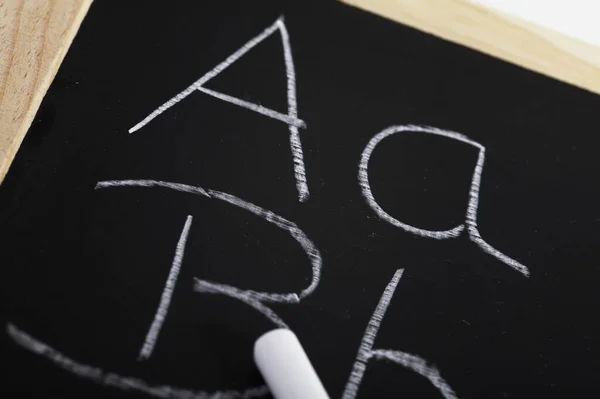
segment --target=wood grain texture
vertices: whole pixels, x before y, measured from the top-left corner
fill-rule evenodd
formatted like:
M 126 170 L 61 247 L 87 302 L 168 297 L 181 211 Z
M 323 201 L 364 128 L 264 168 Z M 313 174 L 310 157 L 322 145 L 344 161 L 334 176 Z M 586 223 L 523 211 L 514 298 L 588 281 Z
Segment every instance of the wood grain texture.
M 56 73 L 90 5 L 92 0 L 0 0 L 0 183 L 3 179 L 36 113 L 41 101 Z
M 589 44 L 548 29 L 464 0 L 341 0 L 347 3 L 456 43 L 463 45 L 557 79 L 600 94 L 600 47 Z

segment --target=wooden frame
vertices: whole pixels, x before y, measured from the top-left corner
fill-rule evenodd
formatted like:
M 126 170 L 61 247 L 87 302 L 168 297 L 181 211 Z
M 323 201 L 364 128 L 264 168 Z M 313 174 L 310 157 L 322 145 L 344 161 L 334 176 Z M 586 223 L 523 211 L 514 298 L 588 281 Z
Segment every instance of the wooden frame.
M 492 9 L 464 0 L 340 0 L 344 2 L 445 39 L 471 48 L 543 74 L 600 94 L 600 48 Z
M 38 108 L 66 53 L 90 5 L 92 0 L 0 0 L 0 182 L 2 181 L 36 113 Z

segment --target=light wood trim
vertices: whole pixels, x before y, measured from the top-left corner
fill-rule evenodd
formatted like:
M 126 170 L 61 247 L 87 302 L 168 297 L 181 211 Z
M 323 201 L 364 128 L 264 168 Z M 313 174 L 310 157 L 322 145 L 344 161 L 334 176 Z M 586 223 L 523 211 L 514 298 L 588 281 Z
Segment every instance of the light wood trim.
M 543 74 L 600 94 L 600 47 L 595 46 L 489 8 L 463 0 L 342 0 L 342 1 L 453 42 L 458 43 Z
M 41 101 L 56 73 L 90 5 L 93 0 L 0 0 L 0 182 L 2 181 L 36 113 Z

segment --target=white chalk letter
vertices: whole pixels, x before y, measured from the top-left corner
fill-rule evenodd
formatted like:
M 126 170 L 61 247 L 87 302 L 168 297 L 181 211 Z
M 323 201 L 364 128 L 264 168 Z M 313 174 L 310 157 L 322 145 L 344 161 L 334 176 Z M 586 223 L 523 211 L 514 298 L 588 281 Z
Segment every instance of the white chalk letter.
M 300 138 L 299 128 L 306 128 L 306 123 L 298 118 L 298 110 L 296 94 L 296 84 L 295 69 L 292 54 L 289 35 L 282 16 L 261 33 L 250 40 L 227 58 L 197 80 L 192 84 L 160 106 L 141 121 L 129 129 L 129 133 L 133 133 L 143 127 L 155 118 L 194 92 L 198 91 L 227 102 L 283 122 L 288 125 L 290 145 L 292 156 L 294 173 L 299 201 L 304 203 L 309 197 L 304 162 L 303 151 Z M 206 88 L 204 85 L 231 65 L 257 45 L 277 31 L 280 33 L 282 43 L 287 82 L 287 115 L 258 104 L 251 103 L 235 97 Z
M 363 151 L 359 165 L 358 181 L 367 203 L 381 219 L 412 234 L 435 239 L 447 239 L 459 237 L 466 225 L 469 238 L 485 252 L 495 257 L 515 270 L 527 277 L 529 276 L 529 269 L 518 261 L 509 257 L 493 247 L 482 238 L 477 227 L 477 217 L 481 179 L 485 157 L 485 147 L 462 134 L 433 127 L 409 125 L 389 126 L 374 136 L 369 142 Z M 448 230 L 440 231 L 435 231 L 418 228 L 402 222 L 387 213 L 376 201 L 371 191 L 368 172 L 368 164 L 373 151 L 378 144 L 387 137 L 400 132 L 413 132 L 430 134 L 445 137 L 471 145 L 479 150 L 478 160 L 472 177 L 465 223 Z
M 384 349 L 373 349 L 373 345 L 389 304 L 394 294 L 396 287 L 402 276 L 404 269 L 398 269 L 383 293 L 381 298 L 368 324 L 358 350 L 357 356 L 343 394 L 343 399 L 354 399 L 356 396 L 369 361 L 372 360 L 387 360 L 396 363 L 417 373 L 428 379 L 432 385 L 436 387 L 445 399 L 456 399 L 457 397 L 451 387 L 444 381 L 439 372 L 435 367 L 428 365 L 426 361 L 421 357 L 400 351 Z

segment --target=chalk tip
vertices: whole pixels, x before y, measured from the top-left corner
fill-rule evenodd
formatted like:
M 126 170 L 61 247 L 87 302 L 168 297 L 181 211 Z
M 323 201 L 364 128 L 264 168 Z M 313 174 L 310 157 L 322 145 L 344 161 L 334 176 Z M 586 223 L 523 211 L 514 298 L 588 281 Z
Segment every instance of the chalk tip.
M 267 332 L 257 339 L 254 346 L 254 360 L 257 366 L 275 399 L 301 399 L 305 398 L 316 399 L 330 399 L 296 335 L 289 329 L 281 328 Z

